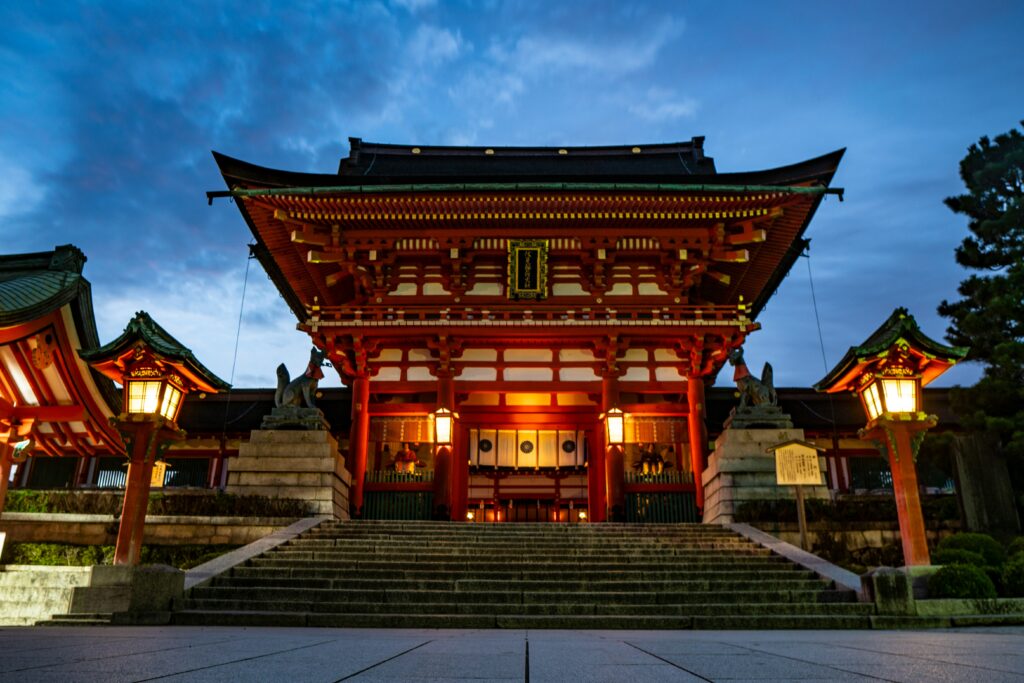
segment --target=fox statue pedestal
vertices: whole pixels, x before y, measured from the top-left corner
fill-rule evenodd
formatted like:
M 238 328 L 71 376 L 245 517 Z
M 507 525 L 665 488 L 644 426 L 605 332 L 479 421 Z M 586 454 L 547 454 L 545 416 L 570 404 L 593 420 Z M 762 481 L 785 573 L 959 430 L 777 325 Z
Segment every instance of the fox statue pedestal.
M 793 440 L 804 440 L 804 430 L 784 427 L 770 428 L 725 428 L 715 443 L 715 451 L 710 457 L 702 478 L 705 500 L 703 523 L 728 524 L 734 522 L 736 509 L 744 502 L 795 498 L 794 487 L 777 485 L 774 454 L 767 451 L 772 447 Z M 828 487 L 822 486 L 803 486 L 805 498 L 829 498 Z M 825 460 L 819 457 L 819 466 L 825 475 Z
M 336 441 L 327 430 L 300 429 L 262 429 L 252 431 L 249 441 L 240 445 L 238 457 L 231 460 L 229 466 L 227 492 L 232 494 L 290 498 L 305 501 L 308 514 L 332 516 L 337 519 L 349 519 L 349 491 L 351 476 L 345 468 L 345 458 L 340 454 Z

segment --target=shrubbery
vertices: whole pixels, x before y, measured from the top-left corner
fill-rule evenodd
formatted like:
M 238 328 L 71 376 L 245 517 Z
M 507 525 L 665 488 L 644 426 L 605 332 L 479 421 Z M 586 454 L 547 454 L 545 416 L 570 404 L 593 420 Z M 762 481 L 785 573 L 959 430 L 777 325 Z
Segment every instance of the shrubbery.
M 940 542 L 938 547 L 939 551 L 956 549 L 969 551 L 981 555 L 986 566 L 999 566 L 1006 560 L 1006 553 L 1002 545 L 990 536 L 978 533 L 959 533 L 945 538 Z
M 1017 553 L 1008 561 L 1004 567 L 1001 575 L 1003 592 L 1008 597 L 1024 597 L 1024 553 Z
M 1024 537 L 1016 537 L 1009 545 L 1007 551 L 1008 557 L 1013 557 L 1024 552 Z
M 212 494 L 203 492 L 173 494 L 155 493 L 150 496 L 147 513 L 153 515 L 186 516 L 302 517 L 306 515 L 304 502 L 294 499 L 236 495 L 217 492 Z M 9 492 L 5 508 L 7 512 L 60 513 L 118 515 L 121 511 L 123 494 L 119 492 L 60 490 L 14 490 Z
M 96 546 L 81 546 L 52 543 L 13 543 L 5 552 L 4 561 L 14 564 L 21 564 L 59 566 L 87 566 L 101 564 L 112 564 L 114 555 L 114 545 Z M 143 546 L 140 559 L 141 564 L 164 564 L 187 570 L 238 547 L 233 545 L 186 545 L 184 546 Z
M 971 565 L 957 564 L 942 567 L 928 579 L 928 595 L 932 598 L 990 599 L 997 597 L 996 589 L 992 581 L 982 569 Z
M 933 565 L 970 565 L 980 567 L 986 566 L 985 558 L 980 554 L 974 551 L 957 548 L 947 548 L 943 549 L 940 542 L 940 548 L 931 554 L 931 561 Z

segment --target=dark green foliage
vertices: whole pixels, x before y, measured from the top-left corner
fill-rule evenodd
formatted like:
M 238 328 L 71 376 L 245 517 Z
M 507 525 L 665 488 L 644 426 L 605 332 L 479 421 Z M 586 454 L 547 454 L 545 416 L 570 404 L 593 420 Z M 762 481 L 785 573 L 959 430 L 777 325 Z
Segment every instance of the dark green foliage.
M 1007 556 L 1011 558 L 1015 557 L 1016 555 L 1024 553 L 1024 537 L 1016 537 L 1009 545 L 1007 551 Z
M 1003 595 L 1010 597 L 1024 597 L 1024 554 L 1017 554 L 1009 561 L 1004 566 L 1001 577 L 1002 581 Z
M 985 566 L 1000 566 L 1005 559 L 1005 551 L 1002 545 L 990 536 L 978 533 L 958 533 L 941 540 L 938 546 L 939 550 L 959 549 L 973 552 L 983 556 Z
M 996 597 L 996 589 L 992 581 L 981 568 L 969 565 L 948 565 L 941 568 L 928 579 L 928 597 L 935 598 L 986 599 L 992 599 Z
M 951 399 L 967 428 L 991 435 L 1006 457 L 1015 489 L 1019 494 L 1024 488 L 1024 136 L 1016 128 L 991 140 L 985 137 L 970 147 L 960 166 L 960 174 L 967 190 L 966 194 L 946 199 L 947 207 L 967 217 L 970 234 L 956 250 L 956 260 L 962 266 L 980 272 L 962 281 L 958 290 L 962 298 L 954 302 L 943 301 L 938 312 L 951 320 L 946 339 L 954 344 L 971 348 L 968 359 L 985 363 L 984 376 L 975 386 L 954 391 Z
M 186 516 L 298 517 L 305 517 L 305 504 L 300 500 L 257 496 L 240 496 L 218 492 L 210 492 L 173 494 L 155 493 L 150 496 L 147 513 L 153 515 Z M 62 513 L 120 515 L 123 494 L 116 492 L 52 490 L 14 490 L 9 492 L 5 510 L 11 512 Z
M 5 561 L 14 564 L 46 565 L 51 566 L 86 566 L 100 564 L 113 564 L 114 546 L 82 546 L 52 543 L 12 543 L 9 551 L 5 549 Z M 164 564 L 187 570 L 238 547 L 231 545 L 188 545 L 186 546 L 143 546 L 140 560 L 142 564 Z
M 941 565 L 964 564 L 982 567 L 986 566 L 985 558 L 980 554 L 969 550 L 954 548 L 938 549 L 931 556 L 931 561 L 933 565 Z
M 843 496 L 835 501 L 815 499 L 807 500 L 805 506 L 808 522 L 895 522 L 897 517 L 894 499 L 890 496 Z M 764 522 L 797 522 L 795 500 L 765 500 L 744 502 L 738 508 L 735 516 L 737 522 L 753 523 Z M 959 520 L 959 511 L 955 495 L 950 495 L 922 496 L 922 507 L 925 520 L 934 522 Z

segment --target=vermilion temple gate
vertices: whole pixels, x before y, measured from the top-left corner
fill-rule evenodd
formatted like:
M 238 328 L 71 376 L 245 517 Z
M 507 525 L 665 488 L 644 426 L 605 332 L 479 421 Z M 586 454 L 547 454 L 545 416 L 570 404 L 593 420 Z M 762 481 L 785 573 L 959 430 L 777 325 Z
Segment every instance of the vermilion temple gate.
M 316 345 L 325 350 L 353 394 L 348 460 L 353 476 L 352 505 L 355 516 L 440 517 L 456 520 L 677 521 L 696 518 L 707 448 L 704 423 L 704 387 L 757 324 L 754 320 L 802 250 L 802 235 L 836 170 L 842 151 L 786 167 L 750 173 L 717 174 L 698 137 L 689 142 L 644 146 L 557 148 L 421 147 L 371 144 L 355 139 L 337 174 L 308 174 L 273 170 L 216 155 L 230 191 L 257 240 L 257 256 Z M 458 414 L 452 447 L 434 447 L 430 418 L 439 407 Z M 623 446 L 610 444 L 602 416 L 615 407 L 627 414 Z

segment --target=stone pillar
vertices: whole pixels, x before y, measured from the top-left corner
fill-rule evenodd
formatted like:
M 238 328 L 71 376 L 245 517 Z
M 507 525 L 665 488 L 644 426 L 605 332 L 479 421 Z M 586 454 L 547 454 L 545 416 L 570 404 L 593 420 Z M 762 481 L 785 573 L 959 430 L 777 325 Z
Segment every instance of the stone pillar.
M 624 453 L 622 445 L 606 444 L 606 485 L 607 495 L 608 521 L 617 522 L 625 522 L 625 510 Z M 606 373 L 602 381 L 602 409 L 604 413 L 617 406 L 619 398 L 617 374 Z
M 369 407 L 369 378 L 365 376 L 356 376 L 352 382 L 352 398 L 351 427 L 349 445 L 349 453 L 352 460 L 352 479 L 350 500 L 352 517 L 358 518 L 362 517 L 363 496 L 367 464 L 370 416 Z
M 688 431 L 691 465 L 695 487 L 695 499 L 697 508 L 702 511 L 704 507 L 704 492 L 702 484 L 702 479 L 707 457 L 706 451 L 707 439 L 706 422 L 705 418 L 706 408 L 703 377 L 694 375 L 687 377 Z

